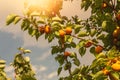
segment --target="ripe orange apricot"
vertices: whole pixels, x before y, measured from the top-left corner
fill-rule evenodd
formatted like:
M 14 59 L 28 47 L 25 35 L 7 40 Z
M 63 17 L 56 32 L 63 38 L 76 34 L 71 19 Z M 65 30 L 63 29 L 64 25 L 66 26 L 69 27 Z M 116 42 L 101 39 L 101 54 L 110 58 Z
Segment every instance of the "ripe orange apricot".
M 43 33 L 45 32 L 45 28 L 43 26 L 39 26 L 41 27 L 38 27 L 38 32 L 39 30 L 42 34 Z
M 102 70 L 104 75 L 108 75 L 109 74 L 109 70 L 107 70 L 106 68 Z
M 113 32 L 113 36 L 114 38 L 118 38 L 118 37 L 120 34 L 120 27 L 118 26 L 116 26 L 116 28 Z
M 61 29 L 60 31 L 59 29 L 59 33 L 60 37 L 64 37 L 66 33 L 65 32 L 65 31 Z
M 92 41 L 89 41 L 85 43 L 85 47 L 87 48 L 91 46 L 93 44 Z
M 117 62 L 115 63 L 111 66 L 113 70 L 118 71 L 120 71 L 120 63 Z
M 65 31 L 67 35 L 70 35 L 72 32 L 72 28 L 70 27 L 66 27 Z
M 102 46 L 98 45 L 97 47 L 96 45 L 95 52 L 98 53 L 102 52 L 103 48 Z
M 115 29 L 113 32 L 113 37 L 116 38 L 120 35 L 120 29 Z
M 104 1 L 102 4 L 102 8 L 106 8 L 107 6 L 107 5 Z
M 70 56 L 71 53 L 66 51 L 64 52 L 64 56 L 67 56 L 65 57 Z
M 51 32 L 50 26 L 46 25 L 48 26 L 45 26 L 45 33 L 47 33 L 47 34 Z

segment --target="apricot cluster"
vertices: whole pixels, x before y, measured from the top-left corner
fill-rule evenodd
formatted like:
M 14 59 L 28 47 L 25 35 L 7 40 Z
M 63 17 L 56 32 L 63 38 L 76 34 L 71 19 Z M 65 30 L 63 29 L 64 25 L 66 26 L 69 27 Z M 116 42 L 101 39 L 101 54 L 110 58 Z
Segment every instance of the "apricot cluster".
M 71 35 L 72 31 L 72 28 L 70 27 L 66 27 L 65 30 L 61 29 L 60 28 L 59 33 L 60 37 L 64 37 L 66 35 Z
M 116 71 L 120 71 L 120 61 L 118 57 L 116 57 L 112 59 L 107 62 L 107 66 L 111 66 L 112 70 Z
M 38 27 L 38 31 L 40 31 L 40 33 L 44 33 L 49 34 L 51 31 L 51 29 L 49 25 L 44 25 L 46 26 L 42 26 Z

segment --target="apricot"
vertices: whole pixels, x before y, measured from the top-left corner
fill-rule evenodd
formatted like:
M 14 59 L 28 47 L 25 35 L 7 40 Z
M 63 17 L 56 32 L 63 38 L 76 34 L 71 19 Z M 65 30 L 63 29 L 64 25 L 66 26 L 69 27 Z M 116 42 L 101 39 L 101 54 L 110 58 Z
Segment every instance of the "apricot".
M 89 41 L 85 43 L 85 47 L 87 48 L 91 46 L 93 44 L 92 41 Z
M 120 34 L 120 30 L 119 29 L 115 29 L 113 32 L 113 37 L 117 38 Z
M 67 56 L 65 57 L 70 56 L 70 52 L 65 51 L 64 54 L 64 56 Z
M 98 45 L 97 47 L 96 45 L 95 52 L 98 53 L 102 52 L 103 48 L 102 46 Z
M 46 25 L 48 26 L 45 26 L 45 33 L 47 33 L 47 34 L 51 32 L 50 26 Z
M 59 29 L 59 33 L 60 37 L 64 37 L 66 33 L 65 32 L 65 31 L 61 29 L 60 31 Z
M 104 75 L 108 75 L 109 74 L 109 70 L 107 70 L 106 68 L 102 70 Z
M 116 71 L 120 71 L 120 63 L 119 62 L 115 62 L 117 63 L 112 64 L 111 68 Z
M 102 8 L 106 8 L 107 6 L 107 5 L 104 1 L 102 4 Z
M 38 27 L 38 32 L 39 30 L 42 34 L 43 33 L 45 32 L 45 28 L 43 26 L 39 26 L 41 27 Z
M 66 27 L 65 31 L 67 35 L 70 35 L 72 32 L 72 28 L 70 27 Z

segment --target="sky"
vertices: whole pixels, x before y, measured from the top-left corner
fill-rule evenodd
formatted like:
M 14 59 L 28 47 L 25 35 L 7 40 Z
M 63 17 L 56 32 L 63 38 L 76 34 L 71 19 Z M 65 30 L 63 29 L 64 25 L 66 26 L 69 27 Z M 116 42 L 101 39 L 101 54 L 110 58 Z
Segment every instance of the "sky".
M 32 53 L 27 55 L 28 56 L 31 58 L 31 63 L 35 72 L 36 72 L 36 76 L 38 80 L 58 80 L 57 73 L 58 63 L 54 60 L 54 56 L 51 55 L 51 49 L 50 47 L 56 43 L 54 42 L 53 42 L 49 44 L 48 43 L 43 37 L 43 35 L 37 42 L 34 37 L 29 36 L 27 32 L 25 32 L 21 31 L 20 26 L 20 24 L 14 25 L 12 25 L 6 26 L 5 21 L 6 21 L 6 17 L 10 14 L 13 13 L 17 14 L 22 15 L 24 4 L 24 0 L 0 0 L 0 35 L 0 58 L 5 60 L 7 61 L 6 64 L 7 64 L 5 70 L 7 73 L 9 77 L 13 77 L 14 75 L 13 71 L 13 67 L 9 65 L 13 60 L 14 59 L 14 55 L 18 52 L 17 48 L 21 46 L 22 47 L 32 50 Z M 71 16 L 78 15 L 81 19 L 85 19 L 90 16 L 90 11 L 85 12 L 82 10 L 80 10 L 80 1 L 82 0 L 76 0 L 71 3 L 72 2 L 67 1 L 63 3 L 63 9 L 61 11 L 61 15 L 64 15 L 70 18 Z M 93 57 L 94 56 L 89 55 L 85 55 L 81 60 L 82 63 L 85 64 L 90 64 Z M 68 74 L 66 72 L 62 72 L 62 75 Z M 89 59 L 91 60 L 86 60 L 86 58 Z

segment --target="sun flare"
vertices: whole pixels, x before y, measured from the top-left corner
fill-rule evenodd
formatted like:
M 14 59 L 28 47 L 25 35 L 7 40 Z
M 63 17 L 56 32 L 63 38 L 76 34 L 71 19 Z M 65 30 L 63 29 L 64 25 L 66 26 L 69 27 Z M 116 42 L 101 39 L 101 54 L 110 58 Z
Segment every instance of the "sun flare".
M 25 3 L 30 6 L 30 5 L 40 7 L 45 8 L 46 5 L 48 5 L 50 0 L 26 0 Z
M 46 12 L 49 13 L 47 12 L 51 13 L 55 13 L 59 12 L 59 11 L 61 8 L 63 1 L 64 0 L 53 0 L 55 1 L 51 0 L 25 0 L 24 6 L 25 8 L 26 9 L 33 12 L 35 11 L 38 12 L 43 12 L 43 10 L 46 14 Z

